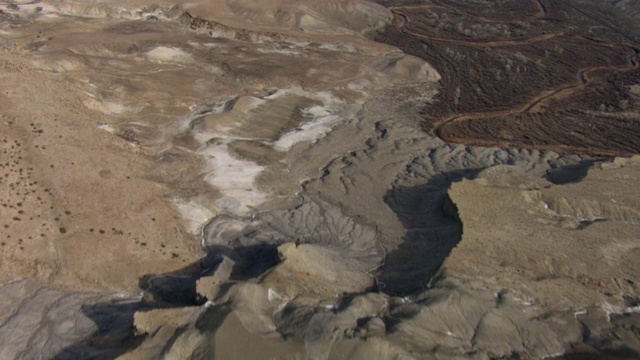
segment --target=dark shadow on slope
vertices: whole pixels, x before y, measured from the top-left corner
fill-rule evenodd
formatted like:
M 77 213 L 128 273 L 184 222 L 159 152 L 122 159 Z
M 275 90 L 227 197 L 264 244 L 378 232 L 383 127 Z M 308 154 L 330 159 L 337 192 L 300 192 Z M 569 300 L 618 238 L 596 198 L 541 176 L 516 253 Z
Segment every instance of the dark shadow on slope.
M 555 360 L 594 360 L 598 359 L 617 360 L 625 360 L 640 359 L 640 317 L 640 313 L 628 313 L 624 314 L 612 314 L 605 326 L 605 329 L 589 328 L 583 323 L 585 328 L 583 342 L 573 345 L 565 354 L 551 359 Z
M 88 334 L 85 339 L 62 350 L 53 358 L 63 360 L 90 359 L 114 359 L 123 354 L 132 351 L 140 345 L 147 335 L 136 335 L 134 323 L 134 314 L 139 311 L 179 306 L 194 305 L 203 301 L 195 296 L 195 283 L 202 268 L 202 262 L 195 262 L 177 271 L 165 274 L 143 276 L 139 281 L 140 290 L 145 291 L 142 299 L 132 297 L 128 299 L 123 299 L 114 297 L 108 301 L 88 304 L 84 304 L 80 309 L 87 318 L 94 322 L 97 329 L 94 333 Z
M 146 336 L 135 336 L 133 322 L 134 312 L 148 308 L 147 304 L 141 301 L 114 300 L 107 302 L 83 305 L 81 312 L 95 323 L 98 329 L 84 340 L 68 347 L 59 352 L 54 358 L 58 360 L 97 359 L 113 359 L 139 346 Z
M 554 184 L 559 185 L 575 183 L 580 181 L 587 176 L 589 169 L 592 168 L 595 163 L 602 162 L 602 159 L 592 159 L 588 160 L 585 160 L 576 165 L 568 166 L 561 166 L 548 171 L 545 177 L 548 181 Z
M 618 360 L 635 359 L 640 359 L 640 313 L 634 312 L 620 314 L 612 314 L 609 318 L 609 323 L 611 326 L 604 331 L 597 329 L 592 329 L 589 336 L 585 337 L 584 342 L 589 346 L 597 350 L 600 359 L 614 359 Z M 639 299 L 635 298 L 626 299 L 627 305 L 634 308 L 638 306 Z M 572 358 L 577 360 L 577 357 Z
M 159 275 L 146 275 L 139 279 L 139 287 L 143 290 L 148 301 L 160 307 L 185 306 L 201 305 L 204 301 L 197 296 L 196 287 L 197 280 L 201 277 L 201 271 L 191 273 L 184 273 L 182 272 Z
M 126 353 L 133 351 L 146 339 L 148 335 L 137 335 L 134 326 L 134 312 L 157 309 L 157 307 L 144 301 L 135 302 L 110 302 L 82 306 L 82 312 L 97 325 L 98 330 L 84 340 L 64 349 L 53 358 L 59 360 L 103 359 L 114 359 Z M 195 328 L 201 332 L 213 335 L 222 324 L 231 310 L 226 305 L 209 307 L 204 309 L 194 324 Z M 161 351 L 161 356 L 167 353 L 175 342 L 186 329 L 182 328 L 176 331 Z M 198 349 L 205 352 L 206 356 L 201 358 L 213 359 L 213 340 L 207 345 L 207 349 Z
M 447 192 L 452 182 L 458 181 L 464 178 L 474 178 L 482 169 L 453 171 L 436 175 L 425 184 L 411 187 L 398 187 L 388 191 L 385 197 L 385 202 L 397 215 L 406 229 L 402 245 L 387 254 L 384 265 L 377 276 L 381 284 L 379 290 L 388 294 L 396 296 L 405 296 L 427 287 L 430 280 L 438 271 L 442 263 L 462 238 L 462 225 L 459 219 L 455 205 L 448 199 Z
M 179 271 L 160 275 L 145 275 L 139 281 L 139 287 L 144 290 L 146 295 L 151 296 L 152 302 L 159 306 L 185 306 L 202 305 L 206 300 L 197 294 L 196 287 L 197 281 L 204 276 L 211 275 L 222 261 L 224 256 L 235 262 L 231 276 L 231 280 L 244 280 L 259 277 L 278 263 L 277 245 L 267 244 L 232 248 L 221 246 L 211 246 L 207 248 L 207 255 L 199 262 Z
M 191 264 L 177 271 L 158 275 L 146 275 L 139 279 L 139 288 L 145 292 L 141 300 L 121 299 L 93 304 L 84 304 L 81 309 L 84 315 L 95 323 L 97 330 L 82 341 L 65 348 L 56 355 L 55 359 L 67 360 L 84 359 L 113 359 L 138 347 L 147 336 L 135 334 L 134 319 L 135 312 L 155 309 L 203 305 L 207 299 L 202 298 L 196 291 L 197 281 L 204 276 L 214 273 L 225 255 L 235 262 L 231 279 L 242 280 L 258 277 L 274 266 L 278 262 L 277 245 L 257 245 L 232 249 L 221 246 L 208 248 L 208 254 L 200 261 Z M 200 332 L 214 334 L 231 310 L 225 305 L 206 307 L 194 325 Z M 175 341 L 180 335 L 177 331 L 169 342 Z M 169 343 L 163 351 L 171 349 Z

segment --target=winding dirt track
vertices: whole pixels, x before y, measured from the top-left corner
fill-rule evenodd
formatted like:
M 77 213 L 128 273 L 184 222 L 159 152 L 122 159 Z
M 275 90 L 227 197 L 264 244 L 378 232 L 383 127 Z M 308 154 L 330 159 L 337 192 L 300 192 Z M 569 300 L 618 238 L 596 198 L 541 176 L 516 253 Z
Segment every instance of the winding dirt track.
M 493 23 L 512 23 L 526 21 L 532 21 L 546 17 L 546 11 L 543 5 L 537 0 L 532 0 L 541 10 L 539 14 L 533 15 L 528 17 L 515 20 L 496 19 L 482 16 L 460 10 L 450 6 L 442 5 L 430 4 L 414 5 L 394 6 L 387 8 L 393 13 L 399 15 L 403 9 L 405 10 L 435 8 L 444 9 L 450 12 L 473 19 L 476 19 L 484 22 Z
M 590 74 L 601 71 L 628 71 L 640 68 L 638 59 L 639 53 L 634 48 L 634 53 L 629 55 L 629 65 L 598 66 L 582 68 L 577 71 L 574 82 L 561 85 L 552 89 L 545 90 L 524 104 L 507 110 L 497 111 L 456 114 L 439 120 L 434 123 L 429 133 L 446 141 L 454 142 L 469 143 L 468 139 L 455 138 L 442 135 L 442 129 L 450 124 L 479 119 L 521 115 L 525 113 L 532 113 L 540 111 L 543 104 L 553 98 L 570 96 L 575 90 L 588 84 Z M 493 19 L 471 14 L 446 6 L 430 4 L 426 5 L 394 6 L 389 8 L 399 21 L 398 30 L 403 33 L 426 40 L 449 43 L 471 47 L 502 47 L 523 45 L 546 41 L 560 37 L 586 40 L 597 42 L 601 46 L 605 46 L 613 48 L 623 48 L 628 51 L 633 49 L 623 45 L 602 43 L 593 39 L 576 35 L 554 34 L 549 34 L 514 40 L 480 41 L 454 39 L 420 34 L 407 29 L 411 21 L 410 17 L 402 11 L 405 10 L 431 8 L 440 8 L 455 12 L 464 16 L 487 22 L 506 23 L 511 22 Z M 546 17 L 547 13 L 544 4 L 539 0 L 533 0 L 540 9 L 540 13 L 517 21 L 532 21 Z M 581 152 L 576 146 L 558 146 L 566 151 Z M 614 155 L 616 152 L 598 151 L 602 155 Z M 496 141 L 495 145 L 504 145 L 513 146 L 518 144 L 506 144 Z M 487 145 L 479 143 L 475 145 Z
M 600 71 L 626 71 L 634 68 L 639 69 L 638 61 L 633 60 L 639 56 L 637 53 L 629 58 L 631 66 L 600 66 L 582 69 L 579 70 L 576 76 L 577 82 L 560 86 L 554 89 L 544 91 L 523 105 L 508 110 L 489 112 L 483 112 L 455 115 L 440 120 L 435 123 L 431 134 L 442 138 L 441 133 L 442 128 L 453 123 L 482 118 L 519 115 L 525 112 L 536 112 L 544 102 L 551 99 L 556 96 L 561 95 L 566 96 L 565 92 L 574 90 L 585 85 L 589 82 L 588 74 Z
M 514 46 L 544 41 L 552 39 L 557 37 L 564 36 L 563 34 L 545 34 L 524 39 L 508 40 L 482 41 L 472 41 L 431 36 L 418 33 L 405 29 L 410 22 L 410 18 L 405 14 L 393 11 L 392 11 L 395 15 L 401 17 L 402 25 L 398 28 L 402 32 L 423 39 L 448 43 L 473 47 L 495 47 Z M 418 6 L 412 6 L 413 8 L 417 8 Z M 434 6 L 428 5 L 429 8 Z M 428 6 L 420 6 L 423 8 Z

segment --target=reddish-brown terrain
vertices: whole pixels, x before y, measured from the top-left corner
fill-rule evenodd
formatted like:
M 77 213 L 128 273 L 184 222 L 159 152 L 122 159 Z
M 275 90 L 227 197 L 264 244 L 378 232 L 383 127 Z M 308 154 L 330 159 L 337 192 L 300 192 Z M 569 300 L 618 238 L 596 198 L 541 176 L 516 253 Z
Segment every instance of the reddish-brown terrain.
M 440 93 L 434 102 L 425 105 L 423 112 L 423 129 L 447 141 L 473 145 L 538 148 L 565 152 L 601 155 L 622 155 L 640 152 L 640 71 L 638 67 L 638 40 L 630 29 L 632 17 L 621 15 L 624 10 L 605 3 L 599 10 L 579 1 L 460 1 L 436 1 L 424 3 L 393 1 L 379 1 L 395 13 L 397 26 L 388 28 L 378 39 L 424 59 L 434 66 L 442 76 Z M 611 17 L 619 15 L 619 21 L 613 22 Z

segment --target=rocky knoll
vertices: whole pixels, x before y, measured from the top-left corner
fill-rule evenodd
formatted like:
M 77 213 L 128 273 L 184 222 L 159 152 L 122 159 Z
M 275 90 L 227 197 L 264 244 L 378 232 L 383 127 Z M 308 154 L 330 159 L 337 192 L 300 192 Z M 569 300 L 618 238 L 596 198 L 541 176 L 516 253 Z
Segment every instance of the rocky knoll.
M 485 170 L 474 180 L 466 180 L 452 185 L 449 196 L 456 205 L 463 225 L 463 238 L 444 263 L 440 273 L 444 276 L 462 279 L 466 282 L 495 289 L 497 302 L 503 302 L 505 297 L 517 297 L 523 311 L 572 315 L 555 324 L 564 336 L 571 334 L 574 343 L 585 342 L 588 346 L 615 349 L 631 357 L 639 351 L 638 330 L 640 295 L 639 279 L 640 267 L 635 259 L 640 251 L 637 234 L 640 223 L 640 199 L 633 185 L 640 174 L 640 158 L 636 157 L 595 165 L 578 177 L 550 179 L 556 183 L 524 176 L 519 168 L 498 167 Z M 475 333 L 485 337 L 482 330 L 499 331 L 512 330 L 506 339 L 527 338 L 530 334 L 515 320 L 510 326 L 489 311 L 479 322 Z

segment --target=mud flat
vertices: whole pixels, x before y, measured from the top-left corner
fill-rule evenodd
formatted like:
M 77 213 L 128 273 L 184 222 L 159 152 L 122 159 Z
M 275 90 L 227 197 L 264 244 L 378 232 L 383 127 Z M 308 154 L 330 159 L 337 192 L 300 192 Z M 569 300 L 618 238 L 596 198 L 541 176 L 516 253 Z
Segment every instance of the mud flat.
M 638 158 L 602 158 L 540 142 L 528 148 L 472 146 L 446 142 L 423 131 L 429 110 L 436 120 L 452 74 L 419 57 L 371 40 L 375 34 L 392 35 L 394 13 L 372 2 L 184 2 L 154 6 L 143 1 L 95 2 L 45 1 L 33 4 L 3 3 L 0 45 L 1 222 L 0 359 L 62 358 L 154 359 L 159 358 L 329 359 L 544 358 L 579 356 L 635 358 L 640 351 L 637 324 L 640 272 L 635 261 L 640 204 L 635 187 L 640 171 Z M 518 21 L 518 7 L 505 0 L 495 12 L 479 12 L 473 19 Z M 592 66 L 631 66 L 618 49 L 605 47 Z M 540 5 L 533 1 L 526 9 L 528 17 L 536 17 Z M 460 6 L 459 2 L 442 2 L 434 11 Z M 443 131 L 475 120 L 443 123 Z M 505 98 L 504 112 L 520 103 Z M 622 140 L 620 148 L 632 153 L 634 146 Z M 546 17 L 558 10 L 545 1 Z M 598 142 L 594 148 L 619 150 Z M 463 17 L 476 10 L 468 9 L 455 13 Z M 407 31 L 415 31 L 416 22 L 408 22 Z

